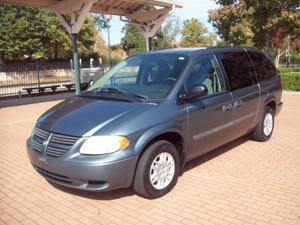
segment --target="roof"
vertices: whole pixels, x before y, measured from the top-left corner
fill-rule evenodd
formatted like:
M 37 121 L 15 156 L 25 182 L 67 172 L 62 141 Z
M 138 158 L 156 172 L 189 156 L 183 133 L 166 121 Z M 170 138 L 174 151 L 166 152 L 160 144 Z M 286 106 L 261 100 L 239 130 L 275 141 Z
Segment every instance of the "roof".
M 106 14 L 117 15 L 121 15 L 125 16 L 133 13 L 138 11 L 144 6 L 153 6 L 166 8 L 170 8 L 174 6 L 182 8 L 184 6 L 180 3 L 176 2 L 172 0 L 96 0 L 91 9 L 91 12 Z M 51 8 L 63 10 L 67 13 L 78 10 L 77 6 L 79 7 L 87 0 L 1 0 L 1 3 L 28 6 L 43 8 Z
M 140 54 L 174 54 L 191 55 L 196 54 L 200 52 L 209 52 L 213 53 L 216 52 L 227 51 L 242 50 L 247 49 L 247 51 L 251 50 L 252 51 L 259 51 L 258 49 L 254 47 L 236 46 L 222 46 L 214 47 L 208 46 L 210 47 L 198 47 L 178 48 L 173 48 L 167 49 L 155 50 L 148 52 L 137 53 Z
M 187 55 L 207 49 L 207 47 L 189 47 L 187 48 L 174 48 L 166 49 L 154 50 L 147 52 L 143 52 L 137 54 L 140 54 L 172 54 L 178 54 Z

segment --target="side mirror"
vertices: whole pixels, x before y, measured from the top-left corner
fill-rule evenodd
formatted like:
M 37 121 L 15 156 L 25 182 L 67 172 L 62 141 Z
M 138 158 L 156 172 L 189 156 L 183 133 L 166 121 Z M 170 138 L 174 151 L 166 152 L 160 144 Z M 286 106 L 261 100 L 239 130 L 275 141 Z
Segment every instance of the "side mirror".
M 191 87 L 188 91 L 180 96 L 180 99 L 184 101 L 190 101 L 204 96 L 208 95 L 208 90 L 206 86 L 202 84 L 198 85 L 195 85 Z

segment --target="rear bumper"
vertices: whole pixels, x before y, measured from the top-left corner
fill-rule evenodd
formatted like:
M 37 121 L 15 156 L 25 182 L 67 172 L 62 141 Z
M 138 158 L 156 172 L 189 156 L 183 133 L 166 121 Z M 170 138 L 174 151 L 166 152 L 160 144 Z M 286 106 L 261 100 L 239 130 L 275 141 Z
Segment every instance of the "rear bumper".
M 134 176 L 137 161 L 137 157 L 126 158 L 122 160 L 107 162 L 101 161 L 101 158 L 89 156 L 83 157 L 79 160 L 74 160 L 71 158 L 55 158 L 46 156 L 32 149 L 30 143 L 30 139 L 27 142 L 27 153 L 34 169 L 46 179 L 54 183 L 64 186 L 72 188 L 90 191 L 104 191 L 131 186 Z
M 283 104 L 283 102 L 278 102 L 280 103 L 277 103 L 275 115 L 276 116 L 279 114 L 282 108 Z

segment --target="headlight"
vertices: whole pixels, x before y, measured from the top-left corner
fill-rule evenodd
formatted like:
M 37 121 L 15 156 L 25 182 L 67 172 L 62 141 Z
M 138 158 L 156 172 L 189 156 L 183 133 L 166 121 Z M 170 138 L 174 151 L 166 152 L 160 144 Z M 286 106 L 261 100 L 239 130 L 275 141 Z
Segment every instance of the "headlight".
M 96 155 L 112 153 L 123 149 L 128 146 L 129 142 L 127 138 L 122 136 L 92 136 L 87 139 L 83 144 L 80 149 L 80 154 Z

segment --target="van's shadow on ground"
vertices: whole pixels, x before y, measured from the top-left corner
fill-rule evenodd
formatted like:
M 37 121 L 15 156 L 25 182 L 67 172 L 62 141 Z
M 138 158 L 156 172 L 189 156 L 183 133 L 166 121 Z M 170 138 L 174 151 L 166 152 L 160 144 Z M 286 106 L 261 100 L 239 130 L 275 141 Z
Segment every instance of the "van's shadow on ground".
M 76 195 L 81 197 L 86 198 L 97 200 L 110 200 L 122 198 L 128 196 L 130 196 L 135 195 L 134 191 L 130 188 L 120 189 L 112 191 L 104 192 L 88 192 L 80 190 L 77 190 L 60 186 L 49 182 L 51 185 L 60 190 L 64 192 Z M 187 171 L 199 166 L 204 163 L 220 155 L 239 146 L 246 142 L 251 140 L 248 135 L 246 135 L 225 145 L 214 150 L 206 154 L 187 163 L 181 174 L 182 176 Z

